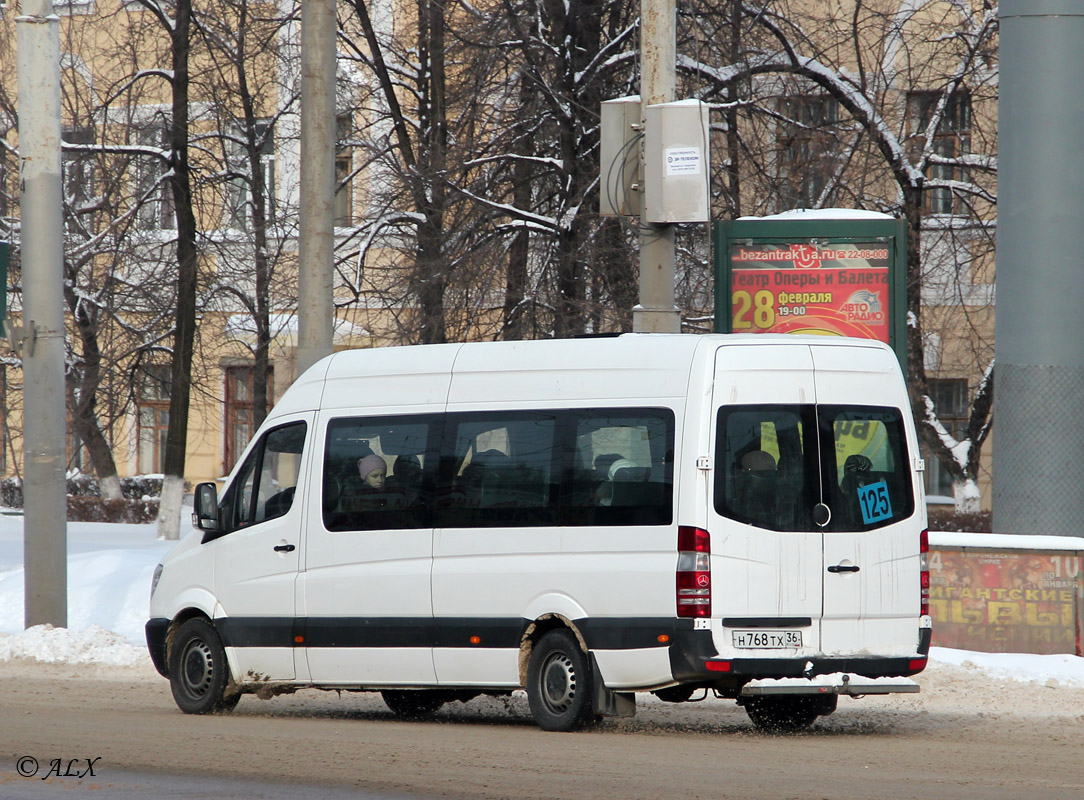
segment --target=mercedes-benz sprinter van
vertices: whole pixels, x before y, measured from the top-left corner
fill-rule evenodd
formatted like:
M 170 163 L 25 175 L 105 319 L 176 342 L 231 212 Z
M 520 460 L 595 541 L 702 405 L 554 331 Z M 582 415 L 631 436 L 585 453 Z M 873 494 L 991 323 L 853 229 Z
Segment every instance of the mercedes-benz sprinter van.
M 922 464 L 903 377 L 893 351 L 878 342 L 829 337 L 629 334 L 613 338 L 434 345 L 342 351 L 326 358 L 300 376 L 270 413 L 222 487 L 201 483 L 195 491 L 195 526 L 156 570 L 146 634 L 151 655 L 182 711 L 200 713 L 231 709 L 243 692 L 265 695 L 307 687 L 381 692 L 390 709 L 406 717 L 430 714 L 446 702 L 525 689 L 534 720 L 546 730 L 573 730 L 606 715 L 631 714 L 636 691 L 680 703 L 703 689 L 737 700 L 761 729 L 801 728 L 835 709 L 837 696 L 918 690 L 908 677 L 924 669 L 930 641 Z

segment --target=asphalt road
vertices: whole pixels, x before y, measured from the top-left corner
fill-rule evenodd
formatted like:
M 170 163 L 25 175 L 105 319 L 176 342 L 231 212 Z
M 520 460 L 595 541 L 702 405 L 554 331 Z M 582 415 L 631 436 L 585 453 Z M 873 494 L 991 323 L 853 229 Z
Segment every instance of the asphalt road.
M 231 715 L 189 717 L 176 710 L 166 681 L 147 669 L 64 667 L 0 662 L 0 799 L 72 797 L 268 798 L 303 797 L 316 799 L 426 797 L 483 798 L 744 798 L 862 799 L 892 798 L 1077 799 L 1084 797 L 1084 689 L 997 683 L 945 666 L 920 675 L 922 694 L 840 701 L 840 709 L 803 734 L 785 736 L 758 734 L 731 700 L 672 705 L 641 698 L 635 719 L 607 721 L 592 731 L 569 734 L 544 733 L 532 725 L 522 693 L 506 700 L 484 699 L 445 707 L 432 722 L 402 722 L 391 716 L 377 695 L 307 691 L 263 701 L 247 695 Z

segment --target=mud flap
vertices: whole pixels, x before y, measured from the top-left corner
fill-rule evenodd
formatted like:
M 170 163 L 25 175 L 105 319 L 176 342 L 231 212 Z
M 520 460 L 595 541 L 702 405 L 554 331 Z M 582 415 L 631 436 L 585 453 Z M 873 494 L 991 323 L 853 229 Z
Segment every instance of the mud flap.
M 595 714 L 612 717 L 635 717 L 636 706 L 634 693 L 622 692 L 616 692 L 606 687 L 597 663 L 594 653 L 589 653 L 592 678 L 592 685 L 594 690 L 593 703 Z

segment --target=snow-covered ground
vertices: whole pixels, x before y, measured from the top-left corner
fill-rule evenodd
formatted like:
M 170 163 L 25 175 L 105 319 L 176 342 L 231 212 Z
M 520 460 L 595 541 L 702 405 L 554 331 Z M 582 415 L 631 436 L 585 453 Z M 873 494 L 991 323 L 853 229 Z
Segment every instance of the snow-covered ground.
M 0 513 L 0 662 L 18 658 L 60 663 L 134 665 L 149 661 L 144 642 L 144 631 L 153 569 L 173 544 L 157 540 L 155 526 L 96 523 L 68 523 L 68 579 L 69 629 L 54 629 L 41 625 L 24 631 L 23 516 Z M 1084 658 L 1070 655 L 989 654 L 933 647 L 930 667 L 941 665 L 980 670 L 990 679 L 1034 683 L 1053 688 L 1059 686 L 1084 688 Z M 187 519 L 182 522 L 182 532 L 187 530 Z
M 132 664 L 148 659 L 144 637 L 144 626 L 147 619 L 150 583 L 155 565 L 172 548 L 172 543 L 157 540 L 156 526 L 68 522 L 68 629 L 51 629 L 41 625 L 24 631 L 23 516 L 9 513 L 0 514 L 0 661 L 16 658 L 34 658 L 46 662 Z

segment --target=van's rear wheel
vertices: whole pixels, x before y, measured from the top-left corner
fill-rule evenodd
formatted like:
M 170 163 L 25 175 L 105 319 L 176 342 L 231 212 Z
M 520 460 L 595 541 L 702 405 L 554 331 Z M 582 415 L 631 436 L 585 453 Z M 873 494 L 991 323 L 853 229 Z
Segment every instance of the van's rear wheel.
M 571 731 L 593 724 L 596 720 L 593 707 L 591 677 L 587 658 L 572 633 L 566 630 L 554 630 L 544 635 L 534 647 L 528 665 L 526 689 L 531 713 L 538 726 L 547 731 Z
M 232 710 L 241 698 L 238 692 L 226 698 L 225 694 L 229 681 L 229 669 L 223 645 L 213 626 L 203 618 L 194 618 L 187 621 L 180 627 L 170 647 L 169 670 L 171 689 L 176 703 L 181 710 L 190 714 L 205 714 Z
M 744 700 L 744 707 L 754 726 L 760 730 L 772 733 L 788 733 L 801 731 L 809 727 L 818 716 L 832 713 L 836 708 L 837 695 L 805 696 L 751 697 Z
M 390 710 L 398 716 L 407 719 L 421 719 L 431 716 L 445 704 L 447 698 L 444 692 L 420 690 L 386 690 L 381 692 L 381 696 Z

